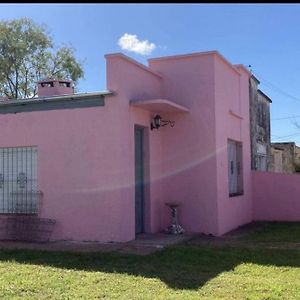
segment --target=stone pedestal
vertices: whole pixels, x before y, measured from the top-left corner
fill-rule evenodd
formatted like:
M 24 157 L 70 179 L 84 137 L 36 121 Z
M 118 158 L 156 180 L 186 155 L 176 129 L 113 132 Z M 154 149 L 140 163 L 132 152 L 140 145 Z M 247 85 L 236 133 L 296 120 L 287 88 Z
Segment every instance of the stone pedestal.
M 171 211 L 171 223 L 166 230 L 167 233 L 172 234 L 181 234 L 185 232 L 185 230 L 179 225 L 178 218 L 177 209 L 179 205 L 180 204 L 172 203 L 166 203 L 167 206 L 170 207 Z

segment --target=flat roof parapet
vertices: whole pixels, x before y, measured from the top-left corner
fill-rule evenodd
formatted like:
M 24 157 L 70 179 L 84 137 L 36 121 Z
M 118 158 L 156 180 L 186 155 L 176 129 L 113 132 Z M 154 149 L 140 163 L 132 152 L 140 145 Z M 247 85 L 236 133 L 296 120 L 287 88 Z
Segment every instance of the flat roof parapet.
M 15 113 L 35 111 L 62 109 L 82 108 L 87 107 L 104 106 L 104 97 L 113 95 L 113 92 L 109 91 L 103 91 L 101 92 L 71 94 L 47 97 L 39 97 L 28 99 L 14 99 L 10 100 L 0 101 L 0 114 Z

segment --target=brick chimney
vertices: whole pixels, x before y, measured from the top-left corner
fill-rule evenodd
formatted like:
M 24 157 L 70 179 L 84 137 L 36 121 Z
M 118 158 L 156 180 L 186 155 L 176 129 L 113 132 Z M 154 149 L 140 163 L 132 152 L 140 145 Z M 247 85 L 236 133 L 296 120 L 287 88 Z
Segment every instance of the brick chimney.
M 49 79 L 45 79 L 37 82 L 38 86 L 38 97 L 46 97 L 62 95 L 70 94 L 74 94 L 73 81 L 71 80 L 67 80 Z
M 6 96 L 0 96 L 0 102 L 7 101 L 10 99 Z

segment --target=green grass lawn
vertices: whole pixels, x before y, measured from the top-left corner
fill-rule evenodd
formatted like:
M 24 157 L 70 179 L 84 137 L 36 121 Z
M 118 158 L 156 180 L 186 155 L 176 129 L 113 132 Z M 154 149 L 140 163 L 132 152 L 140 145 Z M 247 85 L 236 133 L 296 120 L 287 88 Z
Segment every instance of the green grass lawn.
M 32 250 L 0 250 L 0 299 L 97 299 L 101 298 L 112 299 L 277 299 L 300 299 L 300 250 L 294 249 L 251 248 L 200 246 L 185 244 L 170 247 L 160 252 L 147 256 L 127 255 L 113 252 L 109 253 L 93 253 L 51 252 Z
M 267 223 L 261 223 L 264 225 L 259 228 L 242 237 L 243 240 L 249 240 L 255 242 L 281 242 L 300 243 L 300 222 L 269 222 Z

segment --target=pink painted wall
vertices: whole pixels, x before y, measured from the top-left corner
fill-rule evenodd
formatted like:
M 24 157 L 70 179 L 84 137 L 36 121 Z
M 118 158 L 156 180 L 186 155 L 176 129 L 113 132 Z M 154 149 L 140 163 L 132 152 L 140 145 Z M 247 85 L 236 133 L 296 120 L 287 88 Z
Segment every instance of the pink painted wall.
M 58 240 L 64 239 L 79 240 L 101 240 L 110 241 L 119 240 L 124 241 L 134 237 L 128 227 L 128 221 L 124 212 L 126 205 L 123 200 L 120 187 L 124 183 L 119 179 L 124 178 L 120 166 L 123 158 L 118 141 L 121 135 L 120 129 L 112 121 L 116 109 L 115 104 L 106 100 L 106 107 L 65 110 L 45 111 L 15 114 L 1 115 L 0 124 L 3 134 L 0 143 L 0 147 L 7 147 L 33 145 L 38 145 L 38 187 L 43 193 L 41 216 L 55 219 L 57 223 L 51 239 Z
M 249 126 L 249 73 L 242 68 L 237 69 L 233 66 L 220 55 L 216 54 L 214 57 L 215 69 L 215 100 L 216 122 L 216 142 L 217 164 L 217 170 L 218 212 L 218 234 L 220 235 L 252 220 L 251 171 L 250 139 Z M 227 145 L 228 139 L 242 142 L 244 195 L 239 196 L 229 197 L 228 180 L 228 156 Z
M 175 120 L 175 128 L 166 127 L 155 133 L 162 136 L 162 145 L 164 161 L 162 173 L 164 202 L 177 202 L 181 203 L 178 211 L 180 224 L 188 231 L 217 234 L 217 193 L 215 145 L 215 115 L 214 92 L 214 65 L 213 56 L 208 54 L 193 56 L 181 56 L 150 60 L 148 66 L 163 75 L 162 96 L 189 108 L 190 112 L 186 114 L 171 114 L 161 116 L 167 119 Z M 165 214 L 165 220 L 169 223 L 169 215 Z
M 165 116 L 176 120 L 176 127 L 162 131 L 163 139 L 163 154 L 166 159 L 164 166 L 165 178 L 164 191 L 165 199 L 182 202 L 179 212 L 181 223 L 188 231 L 209 233 L 220 235 L 243 224 L 251 221 L 252 213 L 250 164 L 249 109 L 249 73 L 242 68 L 236 68 L 222 57 L 218 52 L 210 52 L 155 59 L 148 61 L 151 68 L 163 75 L 162 93 L 164 97 L 190 108 L 190 113 L 186 115 L 174 116 Z M 243 142 L 244 188 L 244 196 L 229 198 L 228 185 L 228 171 L 227 142 L 228 138 Z M 230 113 L 230 109 L 239 116 L 237 117 Z
M 253 193 L 253 219 L 261 221 L 300 221 L 300 176 L 297 174 L 286 174 L 267 172 L 252 171 Z
M 165 202 L 180 202 L 179 213 L 179 221 L 187 231 L 208 233 L 219 235 L 252 219 L 250 163 L 248 88 L 248 75 L 246 71 L 236 70 L 215 52 L 179 56 L 150 60 L 148 68 L 121 54 L 106 55 L 107 65 L 107 89 L 114 92 L 114 96 L 106 97 L 104 107 L 32 112 L 16 114 L 0 115 L 1 136 L 0 147 L 38 145 L 38 189 L 44 192 L 41 216 L 56 219 L 57 223 L 52 240 L 128 241 L 135 238 L 135 219 L 134 128 L 135 124 L 145 127 L 146 147 L 146 174 L 147 184 L 145 197 L 146 213 L 146 232 L 157 232 L 166 228 L 170 221 L 170 213 Z M 228 198 L 227 138 L 243 141 L 245 195 L 241 197 Z M 153 131 L 149 129 L 153 112 L 130 105 L 130 101 L 156 99 L 168 99 L 189 108 L 190 112 L 161 114 L 163 118 L 176 121 L 174 128 L 167 126 Z M 229 109 L 242 118 L 231 116 Z
M 149 126 L 150 122 L 149 113 L 141 112 L 130 108 L 128 100 L 144 97 L 158 97 L 160 93 L 160 78 L 148 71 L 119 57 L 109 56 L 107 60 L 107 75 L 108 87 L 115 92 L 115 96 L 106 98 L 104 107 L 56 110 L 0 115 L 1 136 L 0 147 L 8 147 L 34 145 L 38 146 L 38 189 L 43 192 L 42 206 L 40 216 L 55 219 L 57 223 L 51 240 L 125 241 L 135 239 L 134 198 L 134 124 Z M 156 135 L 151 142 L 152 156 L 154 160 L 159 147 L 155 148 L 159 142 Z M 152 196 L 155 200 L 159 193 L 159 183 L 157 189 L 153 184 Z M 148 219 L 147 230 L 151 230 L 152 223 Z M 154 166 L 151 171 L 154 177 L 156 170 Z
M 107 61 L 107 88 L 116 92 L 116 96 L 110 99 L 119 103 L 121 110 L 118 117 L 122 123 L 121 127 L 123 132 L 120 142 L 122 146 L 123 159 L 121 168 L 125 171 L 124 176 L 126 179 L 126 189 L 122 193 L 123 197 L 127 202 L 127 208 L 125 211 L 131 215 L 128 216 L 130 229 L 135 236 L 135 229 L 134 225 L 135 217 L 135 196 L 134 185 L 135 181 L 134 166 L 134 126 L 139 125 L 145 127 L 145 133 L 149 147 L 145 149 L 149 158 L 147 174 L 150 183 L 147 190 L 145 201 L 146 232 L 156 232 L 163 229 L 163 220 L 162 213 L 165 208 L 162 204 L 164 200 L 162 192 L 162 182 L 161 178 L 163 157 L 162 150 L 161 135 L 157 134 L 149 129 L 152 115 L 152 113 L 143 109 L 130 106 L 130 101 L 153 99 L 161 98 L 161 84 L 162 78 L 145 66 L 138 63 L 122 54 L 106 55 Z

